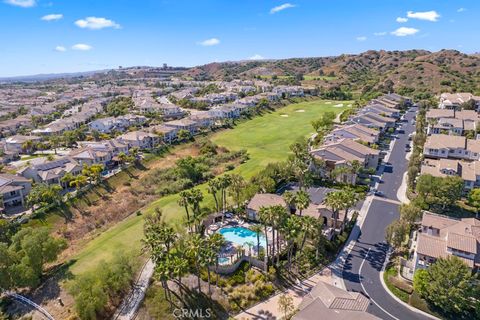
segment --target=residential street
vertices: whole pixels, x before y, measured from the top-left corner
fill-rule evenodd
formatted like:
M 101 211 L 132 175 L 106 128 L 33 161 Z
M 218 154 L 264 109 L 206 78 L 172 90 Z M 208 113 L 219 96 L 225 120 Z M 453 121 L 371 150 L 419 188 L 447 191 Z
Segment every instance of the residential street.
M 426 319 L 426 317 L 409 309 L 400 304 L 387 293 L 379 280 L 388 247 L 385 241 L 385 228 L 395 219 L 399 217 L 397 191 L 402 183 L 402 179 L 408 165 L 406 158 L 405 146 L 408 142 L 408 135 L 415 130 L 415 126 L 410 123 L 416 113 L 408 111 L 405 117 L 409 122 L 403 124 L 404 133 L 399 135 L 388 159 L 392 166 L 383 172 L 383 183 L 379 184 L 378 190 L 385 194 L 385 198 L 375 197 L 370 206 L 365 220 L 361 228 L 361 233 L 352 250 L 346 260 L 342 275 L 347 289 L 362 292 L 371 298 L 372 303 L 368 311 L 383 319 Z

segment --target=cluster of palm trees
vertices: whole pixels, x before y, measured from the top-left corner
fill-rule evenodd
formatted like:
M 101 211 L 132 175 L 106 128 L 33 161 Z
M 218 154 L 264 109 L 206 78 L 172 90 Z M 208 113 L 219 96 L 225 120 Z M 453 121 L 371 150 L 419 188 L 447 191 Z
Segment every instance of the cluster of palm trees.
M 103 165 L 99 164 L 94 164 L 90 166 L 84 165 L 81 174 L 75 175 L 70 173 L 66 173 L 60 180 L 64 184 L 69 187 L 74 187 L 77 191 L 87 184 L 93 185 L 98 184 L 101 180 L 101 174 L 104 169 Z
M 174 228 L 164 222 L 161 211 L 157 209 L 154 213 L 145 217 L 143 248 L 150 254 L 151 258 L 155 264 L 155 278 L 160 281 L 164 290 L 166 298 L 173 304 L 169 281 L 176 281 L 181 295 L 184 287 L 182 281 L 183 277 L 194 272 L 197 278 L 197 291 L 202 294 L 201 283 L 201 272 L 206 269 L 208 276 L 208 294 L 211 295 L 211 274 L 210 269 L 212 265 L 218 267 L 218 258 L 221 248 L 224 244 L 224 237 L 220 234 L 214 234 L 209 237 L 203 237 L 200 233 L 194 232 L 195 233 L 176 232 Z M 218 282 L 218 274 L 216 279 Z
M 333 214 L 334 224 L 334 229 L 336 229 L 338 224 L 339 214 L 341 210 L 344 210 L 345 212 L 342 223 L 342 232 L 344 229 L 349 210 L 355 206 L 357 202 L 361 200 L 362 195 L 358 193 L 351 187 L 347 187 L 341 190 L 329 192 L 326 196 L 324 200 L 324 204 L 331 209 Z
M 180 192 L 180 197 L 178 201 L 178 205 L 184 208 L 186 213 L 187 223 L 188 229 L 190 233 L 194 232 L 196 233 L 201 231 L 200 227 L 202 220 L 202 214 L 200 205 L 204 198 L 203 193 L 199 189 L 193 188 Z
M 259 219 L 263 226 L 263 232 L 267 241 L 266 246 L 266 256 L 271 257 L 273 261 L 278 267 L 281 253 L 286 253 L 288 262 L 287 266 L 290 268 L 292 260 L 296 252 L 302 252 L 307 240 L 308 239 L 317 240 L 322 236 L 322 221 L 309 216 L 302 216 L 291 214 L 283 205 L 274 205 L 260 208 L 259 213 Z M 268 227 L 271 227 L 272 243 L 269 245 L 268 232 Z M 254 230 L 260 234 L 262 226 L 258 225 Z M 257 247 L 259 247 L 259 239 L 257 239 Z M 281 236 L 285 240 L 281 242 Z

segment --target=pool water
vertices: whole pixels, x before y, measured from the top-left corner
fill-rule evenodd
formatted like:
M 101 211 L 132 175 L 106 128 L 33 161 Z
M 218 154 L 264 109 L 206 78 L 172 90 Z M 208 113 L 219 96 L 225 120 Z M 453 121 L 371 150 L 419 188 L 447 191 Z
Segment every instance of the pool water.
M 226 228 L 222 228 L 217 231 L 224 236 L 225 240 L 241 246 L 249 247 L 245 244 L 249 242 L 253 243 L 253 249 L 256 249 L 257 243 L 257 233 L 247 228 L 243 227 L 228 227 Z M 264 248 L 266 247 L 266 240 L 263 234 L 260 237 L 260 246 Z

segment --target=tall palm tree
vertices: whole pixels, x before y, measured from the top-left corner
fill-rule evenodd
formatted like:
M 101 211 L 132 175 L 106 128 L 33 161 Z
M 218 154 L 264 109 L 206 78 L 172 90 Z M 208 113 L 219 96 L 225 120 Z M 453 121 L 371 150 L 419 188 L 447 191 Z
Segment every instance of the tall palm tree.
M 264 232 L 266 240 L 266 257 L 273 256 L 273 255 L 275 251 L 274 245 L 275 247 L 274 235 L 272 231 L 272 252 L 269 252 L 268 235 L 267 231 L 267 227 L 271 225 L 271 212 L 270 207 L 261 207 L 259 210 L 258 214 L 260 222 L 263 224 L 264 228 Z
M 278 266 L 280 255 L 280 241 L 279 232 L 283 226 L 289 214 L 283 206 L 279 205 L 276 205 L 271 207 L 272 222 L 273 228 L 272 233 L 275 232 L 276 234 L 276 247 L 277 251 L 276 252 L 276 263 Z
M 222 216 L 222 223 L 224 220 L 224 218 L 227 205 L 227 189 L 230 185 L 231 183 L 231 179 L 230 175 L 226 174 L 218 178 L 220 187 L 221 195 Z
M 220 184 L 218 179 L 212 179 L 208 181 L 208 192 L 213 196 L 216 208 L 216 212 L 219 213 L 220 211 L 220 206 L 218 197 L 218 193 L 220 189 Z
M 218 271 L 218 257 L 221 251 L 221 248 L 225 245 L 226 241 L 222 234 L 218 233 L 214 233 L 208 238 L 209 244 L 215 254 L 215 259 L 214 264 L 215 262 L 216 280 L 216 286 L 218 286 L 218 276 L 219 278 Z
M 301 252 L 303 249 L 306 242 L 306 239 L 315 235 L 318 229 L 319 221 L 316 219 L 312 217 L 308 216 L 303 216 L 300 221 L 302 226 L 301 228 L 303 232 L 303 236 L 299 251 Z
M 288 264 L 288 268 L 290 271 L 291 261 L 292 255 L 295 244 L 295 242 L 299 236 L 301 231 L 301 225 L 299 217 L 294 215 L 289 215 L 281 227 L 287 241 L 287 250 Z
M 259 257 L 260 251 L 260 237 L 262 233 L 262 229 L 263 229 L 261 225 L 259 224 L 254 224 L 250 229 L 254 232 L 256 233 L 257 239 L 257 257 Z
M 361 200 L 362 196 L 362 195 L 356 192 L 355 192 L 354 188 L 348 187 L 342 190 L 342 196 L 344 204 L 343 208 L 345 211 L 345 213 L 342 225 L 342 230 L 344 229 L 348 214 L 349 210 L 356 205 L 357 202 Z
M 302 216 L 302 211 L 305 209 L 307 209 L 311 202 L 309 194 L 305 191 L 303 190 L 301 190 L 297 192 L 296 197 L 296 206 L 299 211 L 299 215 Z
M 242 193 L 244 189 L 246 186 L 246 182 L 245 180 L 241 175 L 237 174 L 231 174 L 230 177 L 230 183 L 229 190 L 237 208 L 240 208 L 242 199 Z
M 186 251 L 188 256 L 195 267 L 197 279 L 197 284 L 198 290 L 201 294 L 200 269 L 203 262 L 203 250 L 205 245 L 204 240 L 199 234 L 191 234 L 187 240 L 187 244 Z
M 177 202 L 179 206 L 184 207 L 186 213 L 187 221 L 187 225 L 189 229 L 190 233 L 191 232 L 189 207 L 190 201 L 190 196 L 191 194 L 189 190 L 185 190 L 179 193 L 180 197 Z
M 338 220 L 339 210 L 344 207 L 343 198 L 341 191 L 334 191 L 327 194 L 324 200 L 324 204 L 329 207 L 332 211 L 334 220 L 334 230 L 336 229 Z
M 191 206 L 193 214 L 193 219 L 198 222 L 199 217 L 200 219 L 201 211 L 200 204 L 203 200 L 203 193 L 198 189 L 191 189 L 190 192 L 189 202 Z M 198 226 L 195 222 L 194 227 L 195 232 L 198 232 Z
M 291 191 L 285 191 L 282 196 L 284 200 L 287 204 L 289 206 L 290 210 L 292 210 L 296 208 L 296 203 L 297 197 L 296 193 L 295 193 Z

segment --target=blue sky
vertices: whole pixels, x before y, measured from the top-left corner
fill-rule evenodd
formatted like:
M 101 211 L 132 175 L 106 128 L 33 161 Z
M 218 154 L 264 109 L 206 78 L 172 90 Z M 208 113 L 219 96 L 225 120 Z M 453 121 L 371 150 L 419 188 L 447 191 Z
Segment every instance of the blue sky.
M 414 0 L 289 0 L 285 1 L 253 0 L 0 0 L 0 76 L 7 76 L 82 71 L 138 65 L 162 65 L 191 66 L 216 61 L 241 60 L 255 58 L 280 58 L 337 55 L 343 53 L 357 53 L 372 49 L 400 50 L 416 48 L 434 51 L 447 48 L 470 53 L 479 51 L 480 35 L 478 23 L 480 1 Z

